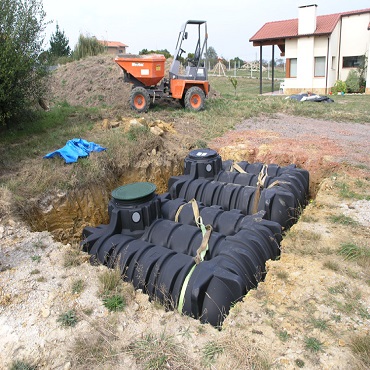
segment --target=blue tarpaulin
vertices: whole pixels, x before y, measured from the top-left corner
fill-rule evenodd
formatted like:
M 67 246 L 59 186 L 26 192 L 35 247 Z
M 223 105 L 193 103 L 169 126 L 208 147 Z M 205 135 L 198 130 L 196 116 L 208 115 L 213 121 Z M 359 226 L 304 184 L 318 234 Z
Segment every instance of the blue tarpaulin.
M 101 152 L 107 149 L 93 142 L 89 142 L 83 139 L 79 138 L 75 138 L 66 142 L 65 146 L 55 151 L 46 154 L 43 158 L 51 158 L 58 155 L 64 159 L 66 163 L 72 163 L 77 161 L 79 157 L 87 157 L 90 152 L 94 151 Z

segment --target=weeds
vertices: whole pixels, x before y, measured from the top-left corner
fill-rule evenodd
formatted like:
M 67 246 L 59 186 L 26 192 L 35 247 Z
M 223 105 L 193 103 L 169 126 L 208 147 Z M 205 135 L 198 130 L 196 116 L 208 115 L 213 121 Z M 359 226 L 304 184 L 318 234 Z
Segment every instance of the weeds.
M 257 346 L 247 337 L 239 331 L 234 331 L 216 342 L 213 342 L 217 348 L 212 350 L 212 342 L 209 343 L 210 349 L 209 347 L 205 353 L 204 351 L 202 357 L 204 362 L 204 354 L 208 354 L 212 360 L 213 352 L 217 352 L 215 355 L 215 365 L 210 364 L 211 368 L 224 369 L 250 369 L 267 370 L 272 368 L 272 364 L 266 352 Z
M 323 350 L 323 343 L 317 339 L 313 337 L 306 337 L 304 341 L 306 350 L 308 350 L 312 352 L 318 352 Z
M 349 185 L 345 183 L 341 182 L 337 182 L 336 185 L 339 190 L 339 193 L 340 197 L 350 199 L 354 199 L 361 200 L 365 199 L 366 200 L 370 200 L 370 196 L 360 194 L 351 190 Z
M 343 243 L 339 249 L 338 250 L 338 254 L 344 257 L 345 260 L 353 261 L 357 261 L 360 265 L 364 267 L 369 265 L 370 259 L 370 248 L 365 246 L 360 246 L 353 243 Z
M 11 365 L 9 370 L 36 370 L 37 368 L 37 366 L 29 364 L 30 363 L 20 360 L 15 360 Z
M 35 262 L 40 263 L 41 259 L 41 256 L 39 255 L 33 255 L 32 257 L 31 255 L 31 260 Z
M 333 215 L 329 217 L 329 220 L 334 223 L 337 223 L 342 225 L 351 226 L 357 226 L 360 224 L 352 218 L 348 216 L 342 214 L 340 215 Z
M 124 298 L 120 295 L 111 295 L 113 296 L 109 296 L 103 299 L 103 305 L 110 311 L 116 312 L 117 311 L 123 311 L 124 308 L 126 304 Z
M 213 341 L 209 341 L 204 347 L 203 350 L 202 359 L 203 364 L 208 367 L 215 363 L 217 356 L 223 353 L 224 352 L 224 348 L 220 345 Z
M 328 320 L 326 320 L 318 318 L 311 318 L 310 322 L 313 327 L 320 330 L 321 331 L 326 331 L 324 330 L 328 329 Z
M 63 265 L 66 269 L 67 268 L 79 266 L 83 263 L 84 259 L 84 257 L 82 254 L 80 246 L 76 243 L 75 243 L 67 250 L 66 251 L 63 256 Z
M 61 314 L 58 318 L 57 321 L 58 322 L 64 327 L 73 327 L 77 324 L 78 320 L 78 318 L 76 313 L 74 310 L 70 310 L 66 312 Z
M 288 280 L 289 276 L 289 274 L 285 271 L 280 271 L 282 270 L 276 272 L 276 276 L 280 279 L 285 281 Z
M 299 368 L 303 368 L 305 365 L 304 361 L 301 359 L 297 359 L 296 358 L 295 363 Z
M 334 261 L 330 260 L 328 260 L 323 263 L 323 267 L 331 270 L 336 272 L 340 270 L 340 265 Z
M 138 139 L 150 134 L 150 131 L 148 126 L 146 125 L 137 125 L 135 126 L 131 126 L 129 130 L 126 135 L 129 141 L 138 141 Z
M 100 291 L 102 295 L 109 295 L 113 292 L 116 292 L 121 284 L 122 284 L 121 274 L 120 269 L 116 268 L 114 269 L 107 269 L 102 273 L 99 275 Z
M 84 290 L 85 286 L 85 282 L 81 279 L 77 279 L 72 282 L 71 288 L 72 294 L 79 294 Z
M 116 362 L 117 351 L 114 345 L 112 338 L 104 336 L 98 335 L 94 332 L 90 335 L 81 335 L 77 337 L 74 341 L 72 349 L 73 357 L 74 362 L 84 368 L 105 368 L 103 365 L 111 364 L 113 369 Z
M 336 285 L 328 288 L 329 293 L 334 294 L 344 294 L 346 292 L 347 286 L 345 283 L 339 283 Z
M 128 350 L 143 367 L 148 370 L 183 369 L 183 370 L 195 368 L 190 364 L 190 360 L 184 351 L 184 348 L 175 342 L 173 337 L 164 332 L 158 336 L 154 334 L 146 334 L 140 339 L 134 341 L 128 346 Z
M 283 342 L 286 342 L 290 337 L 289 333 L 285 330 L 281 330 L 283 331 L 279 331 L 278 334 L 279 339 Z
M 340 284 L 336 286 L 328 288 L 331 294 L 342 294 L 344 298 L 340 299 L 331 299 L 329 304 L 334 304 L 339 311 L 348 315 L 357 315 L 363 319 L 367 320 L 370 319 L 370 315 L 367 309 L 361 301 L 362 297 L 361 291 L 357 289 L 351 290 L 344 285 Z

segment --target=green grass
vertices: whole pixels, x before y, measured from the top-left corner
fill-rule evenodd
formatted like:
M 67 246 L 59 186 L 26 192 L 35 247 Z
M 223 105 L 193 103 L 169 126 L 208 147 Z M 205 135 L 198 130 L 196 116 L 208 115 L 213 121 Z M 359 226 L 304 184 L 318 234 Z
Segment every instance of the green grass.
M 324 331 L 329 328 L 328 320 L 323 319 L 319 318 L 314 318 L 313 316 L 310 320 L 311 325 L 315 328 L 321 330 L 319 331 Z
M 338 250 L 338 254 L 344 257 L 345 260 L 354 261 L 355 261 L 361 266 L 365 267 L 369 265 L 370 261 L 370 248 L 367 246 L 358 245 L 353 243 L 343 243 Z
M 343 214 L 339 214 L 341 215 L 333 215 L 329 217 L 329 220 L 334 223 L 337 223 L 342 225 L 351 226 L 358 226 L 359 224 L 357 221 L 350 217 Z
M 370 200 L 370 196 L 369 195 L 361 194 L 360 193 L 353 190 L 351 188 L 347 183 L 342 182 L 338 182 L 337 184 L 336 182 L 336 186 L 339 190 L 339 193 L 340 197 L 347 199 L 366 200 Z M 361 189 L 364 187 L 360 186 L 362 187 L 356 187 L 356 189 Z
M 323 350 L 323 342 L 314 337 L 306 337 L 304 341 L 305 347 L 305 349 L 315 353 Z
M 214 341 L 210 341 L 204 346 L 202 356 L 202 361 L 204 365 L 208 367 L 215 363 L 217 356 L 223 353 L 224 352 L 224 348 Z
M 282 342 L 286 342 L 291 337 L 287 331 L 286 330 L 282 330 L 278 332 L 278 336 L 279 338 Z
M 103 299 L 103 305 L 110 311 L 116 312 L 119 311 L 123 311 L 124 308 L 126 304 L 124 298 L 120 295 L 114 294 Z

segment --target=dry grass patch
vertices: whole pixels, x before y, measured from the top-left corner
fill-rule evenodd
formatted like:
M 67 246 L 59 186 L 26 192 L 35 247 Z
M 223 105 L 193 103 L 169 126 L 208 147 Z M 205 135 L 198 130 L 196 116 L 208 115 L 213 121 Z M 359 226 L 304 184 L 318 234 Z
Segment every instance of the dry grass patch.
M 370 249 L 368 246 L 353 244 L 355 243 L 343 243 L 338 250 L 338 254 L 344 257 L 345 260 L 351 261 L 355 261 L 362 267 L 368 267 L 370 263 Z
M 11 214 L 15 214 L 13 212 L 14 210 L 12 204 L 12 195 L 10 190 L 6 187 L 2 185 L 0 187 L 0 220 L 10 216 Z
M 102 296 L 111 294 L 113 292 L 118 292 L 121 288 L 122 283 L 123 283 L 120 270 L 117 268 L 113 269 L 109 269 L 107 268 L 98 276 L 99 282 L 99 289 L 100 293 Z
M 83 253 L 79 244 L 77 243 L 73 243 L 65 252 L 63 256 L 63 266 L 66 268 L 74 267 L 79 266 L 90 258 L 87 254 Z
M 264 370 L 271 369 L 272 365 L 272 362 L 266 351 L 254 344 L 252 340 L 239 331 L 225 333 L 224 337 L 219 340 L 216 347 L 223 350 L 217 350 L 216 356 L 216 360 L 214 363 L 214 368 L 226 370 L 245 369 L 249 369 Z
M 283 241 L 283 249 L 286 251 L 298 253 L 301 255 L 316 255 L 319 251 L 318 247 L 319 247 L 318 243 L 321 239 L 321 234 L 314 232 L 316 231 L 298 229 L 293 227 L 286 234 Z
M 368 335 L 355 335 L 350 338 L 350 342 L 349 345 L 353 354 L 359 362 L 358 364 L 358 368 L 363 369 L 369 369 L 370 367 L 370 336 Z
M 102 319 L 93 320 L 79 307 L 76 312 L 79 319 L 88 323 L 90 328 L 87 332 L 81 333 L 75 338 L 70 351 L 74 366 L 77 369 L 91 369 L 114 368 L 117 363 L 119 354 L 121 353 L 122 342 L 118 340 L 116 333 L 117 321 L 116 317 L 106 317 Z
M 150 370 L 173 369 L 184 370 L 199 369 L 199 366 L 191 362 L 193 362 L 187 354 L 185 348 L 179 342 L 178 344 L 173 336 L 164 332 L 159 335 L 153 333 L 143 334 L 141 338 L 133 340 L 126 349 L 136 360 L 138 364 L 142 365 L 144 369 Z

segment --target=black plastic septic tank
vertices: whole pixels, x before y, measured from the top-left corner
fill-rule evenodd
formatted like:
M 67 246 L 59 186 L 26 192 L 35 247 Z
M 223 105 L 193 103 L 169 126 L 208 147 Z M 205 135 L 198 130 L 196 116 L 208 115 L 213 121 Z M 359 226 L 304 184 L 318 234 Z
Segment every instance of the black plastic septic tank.
M 118 230 L 124 234 L 134 236 L 138 234 L 142 235 L 143 230 L 159 217 L 161 216 L 161 204 L 160 199 L 156 193 L 155 194 L 156 187 L 153 183 L 145 182 L 137 182 L 118 187 L 111 192 L 112 197 L 108 205 L 108 211 L 110 218 L 110 224 L 114 218 L 117 223 Z
M 192 150 L 184 160 L 184 175 L 188 175 L 192 178 L 214 178 L 222 169 L 222 160 L 219 154 L 214 150 L 208 148 L 204 149 L 198 149 Z

